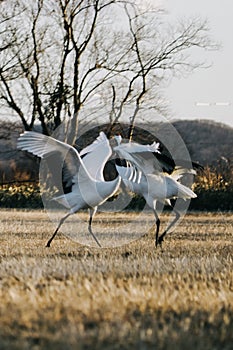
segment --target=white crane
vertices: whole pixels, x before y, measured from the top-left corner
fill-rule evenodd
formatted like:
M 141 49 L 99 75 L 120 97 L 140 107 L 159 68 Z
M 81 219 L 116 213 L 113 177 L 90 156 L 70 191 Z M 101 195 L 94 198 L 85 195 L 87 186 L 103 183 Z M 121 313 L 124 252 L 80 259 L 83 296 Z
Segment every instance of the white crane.
M 172 206 L 170 199 L 175 198 L 183 198 L 184 200 L 190 198 L 195 198 L 196 194 L 191 189 L 177 181 L 179 179 L 186 173 L 195 174 L 195 170 L 182 167 L 174 167 L 172 159 L 162 156 L 159 151 L 159 143 L 154 143 L 151 145 L 143 145 L 133 142 L 125 143 L 121 143 L 121 138 L 117 137 L 118 144 L 119 145 L 113 148 L 123 161 L 119 161 L 116 167 L 118 172 L 127 188 L 131 191 L 144 197 L 148 205 L 153 211 L 155 218 L 156 227 L 155 236 L 155 246 L 161 245 L 165 235 L 178 220 L 180 216 L 179 212 Z M 159 237 L 160 220 L 156 208 L 157 201 L 174 208 L 175 218 L 161 235 Z M 174 168 L 171 174 L 165 173 L 163 170 L 164 167 L 169 169 Z M 198 167 L 198 163 L 192 163 L 195 165 Z
M 69 154 L 69 159 L 71 166 L 63 172 L 63 181 L 71 186 L 71 192 L 52 198 L 70 210 L 60 221 L 56 229 L 46 246 L 49 247 L 61 226 L 68 217 L 82 209 L 88 208 L 90 213 L 88 229 L 98 245 L 101 246 L 98 240 L 94 234 L 91 227 L 93 218 L 99 205 L 103 203 L 117 191 L 120 185 L 121 179 L 119 175 L 113 181 L 104 181 L 103 170 L 106 163 L 112 154 L 112 149 L 106 136 L 102 131 L 99 136 L 91 145 L 86 147 L 81 153 L 86 156 L 82 159 L 75 148 L 65 143 L 48 136 L 35 132 L 27 131 L 20 135 L 18 141 L 17 148 L 27 151 L 39 157 L 44 158 L 59 152 L 64 160 Z

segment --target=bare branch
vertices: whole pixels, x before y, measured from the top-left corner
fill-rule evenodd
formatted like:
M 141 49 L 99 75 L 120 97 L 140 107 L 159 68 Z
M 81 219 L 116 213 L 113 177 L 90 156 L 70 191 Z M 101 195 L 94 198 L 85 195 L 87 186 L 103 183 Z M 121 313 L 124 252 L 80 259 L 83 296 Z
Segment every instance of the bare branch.
M 206 22 L 199 18 L 188 20 L 183 19 L 176 26 L 164 23 L 161 10 L 151 10 L 137 6 L 133 0 L 20 0 L 12 0 L 12 7 L 5 1 L 0 3 L 0 31 L 2 42 L 0 48 L 0 97 L 2 107 L 12 108 L 19 116 L 26 128 L 33 128 L 35 121 L 39 120 L 44 133 L 49 133 L 64 121 L 69 121 L 73 134 L 71 142 L 76 137 L 81 110 L 91 118 L 97 117 L 101 107 L 95 108 L 93 100 L 99 103 L 112 124 L 119 122 L 123 117 L 131 118 L 131 129 L 128 137 L 132 137 L 134 124 L 142 109 L 151 108 L 161 109 L 158 89 L 162 81 L 180 72 L 189 72 L 203 65 L 203 62 L 195 62 L 187 55 L 193 50 L 215 48 L 210 41 Z

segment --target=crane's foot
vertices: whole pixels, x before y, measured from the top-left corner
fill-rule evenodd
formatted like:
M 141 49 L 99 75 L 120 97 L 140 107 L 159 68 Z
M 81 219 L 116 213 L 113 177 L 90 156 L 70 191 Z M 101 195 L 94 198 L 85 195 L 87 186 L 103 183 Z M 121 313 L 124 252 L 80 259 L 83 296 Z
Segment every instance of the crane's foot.
M 46 245 L 46 247 L 50 247 L 51 242 L 49 240 Z
M 158 245 L 161 249 L 162 247 L 162 242 L 164 241 L 164 237 L 161 235 L 160 237 L 156 238 L 155 245 L 157 249 Z

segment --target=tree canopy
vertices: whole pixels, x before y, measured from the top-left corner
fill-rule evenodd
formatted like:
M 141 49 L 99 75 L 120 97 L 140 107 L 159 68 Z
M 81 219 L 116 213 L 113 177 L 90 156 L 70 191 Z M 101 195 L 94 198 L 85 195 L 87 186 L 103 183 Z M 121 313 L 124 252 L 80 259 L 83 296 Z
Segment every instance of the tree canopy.
M 152 110 L 164 111 L 164 106 L 160 93 L 160 85 L 175 74 L 188 72 L 204 64 L 192 59 L 193 49 L 211 49 L 216 45 L 210 40 L 206 21 L 199 18 L 184 19 L 173 24 L 164 22 L 164 12 L 158 8 L 149 9 L 131 0 L 12 0 L 6 1 L 2 0 L 0 4 L 0 100 L 1 108 L 18 116 L 26 130 L 31 130 L 39 121 L 43 133 L 50 134 L 65 120 L 71 131 L 68 142 L 72 143 L 76 135 L 79 121 L 85 118 L 86 122 L 102 116 L 112 124 L 120 121 L 124 116 L 131 124 L 131 137 L 135 120 L 139 113 Z

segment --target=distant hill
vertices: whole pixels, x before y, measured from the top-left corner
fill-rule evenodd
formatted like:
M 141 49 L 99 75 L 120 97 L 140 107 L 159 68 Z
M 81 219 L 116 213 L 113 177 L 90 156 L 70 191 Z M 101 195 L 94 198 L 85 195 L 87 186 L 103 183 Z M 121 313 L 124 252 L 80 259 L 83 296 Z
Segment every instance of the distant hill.
M 207 121 L 175 121 L 172 124 L 180 135 L 186 145 L 192 159 L 204 165 L 216 165 L 222 159 L 227 159 L 233 161 L 233 128 L 227 126 L 223 124 Z M 21 125 L 6 123 L 0 123 L 0 182 L 4 183 L 12 181 L 16 178 L 35 179 L 38 172 L 38 160 L 35 162 L 35 157 L 16 150 L 16 144 L 19 134 L 23 131 Z M 149 123 L 145 126 L 142 124 L 137 125 L 143 130 L 145 129 L 151 131 L 151 136 L 144 135 L 145 142 L 149 143 L 154 140 L 154 134 L 158 137 L 165 135 L 171 144 L 175 142 L 170 136 L 170 125 Z M 96 128 L 94 132 L 89 132 L 88 138 L 95 138 L 98 134 L 100 128 Z M 78 145 L 83 146 L 90 141 L 86 139 L 87 141 Z M 139 129 L 138 134 L 142 133 Z M 175 143 L 173 146 L 176 147 Z
M 29 154 L 25 155 L 24 153 L 17 150 L 16 147 L 17 139 L 19 135 L 23 130 L 22 126 L 16 123 L 2 122 L 0 124 L 0 183 L 8 183 L 17 180 L 23 179 L 24 180 L 35 180 L 38 176 L 38 160 L 34 160 L 36 158 Z
M 189 151 L 192 158 L 198 161 L 204 165 L 213 165 L 217 163 L 222 157 L 233 160 L 233 128 L 223 124 L 210 121 L 178 121 L 173 123 L 174 127 L 175 127 L 182 137 Z
M 143 143 L 152 143 L 155 139 L 161 143 L 165 140 L 164 146 L 172 150 L 180 146 L 177 134 L 181 136 L 189 152 L 192 159 L 204 165 L 216 165 L 224 156 L 224 158 L 233 160 L 233 128 L 221 123 L 217 123 L 213 121 L 205 121 L 194 120 L 190 121 L 186 120 L 181 120 L 170 123 L 146 123 L 148 124 L 137 123 L 137 128 L 134 133 L 134 139 Z M 85 141 L 82 139 L 77 141 L 77 142 L 81 148 L 96 137 L 100 131 L 98 126 L 93 125 L 93 129 L 87 132 Z M 120 123 L 119 127 L 116 127 L 116 132 L 122 133 L 126 138 L 128 126 Z M 176 153 L 180 153 L 178 149 Z M 174 127 L 176 131 L 174 132 Z

